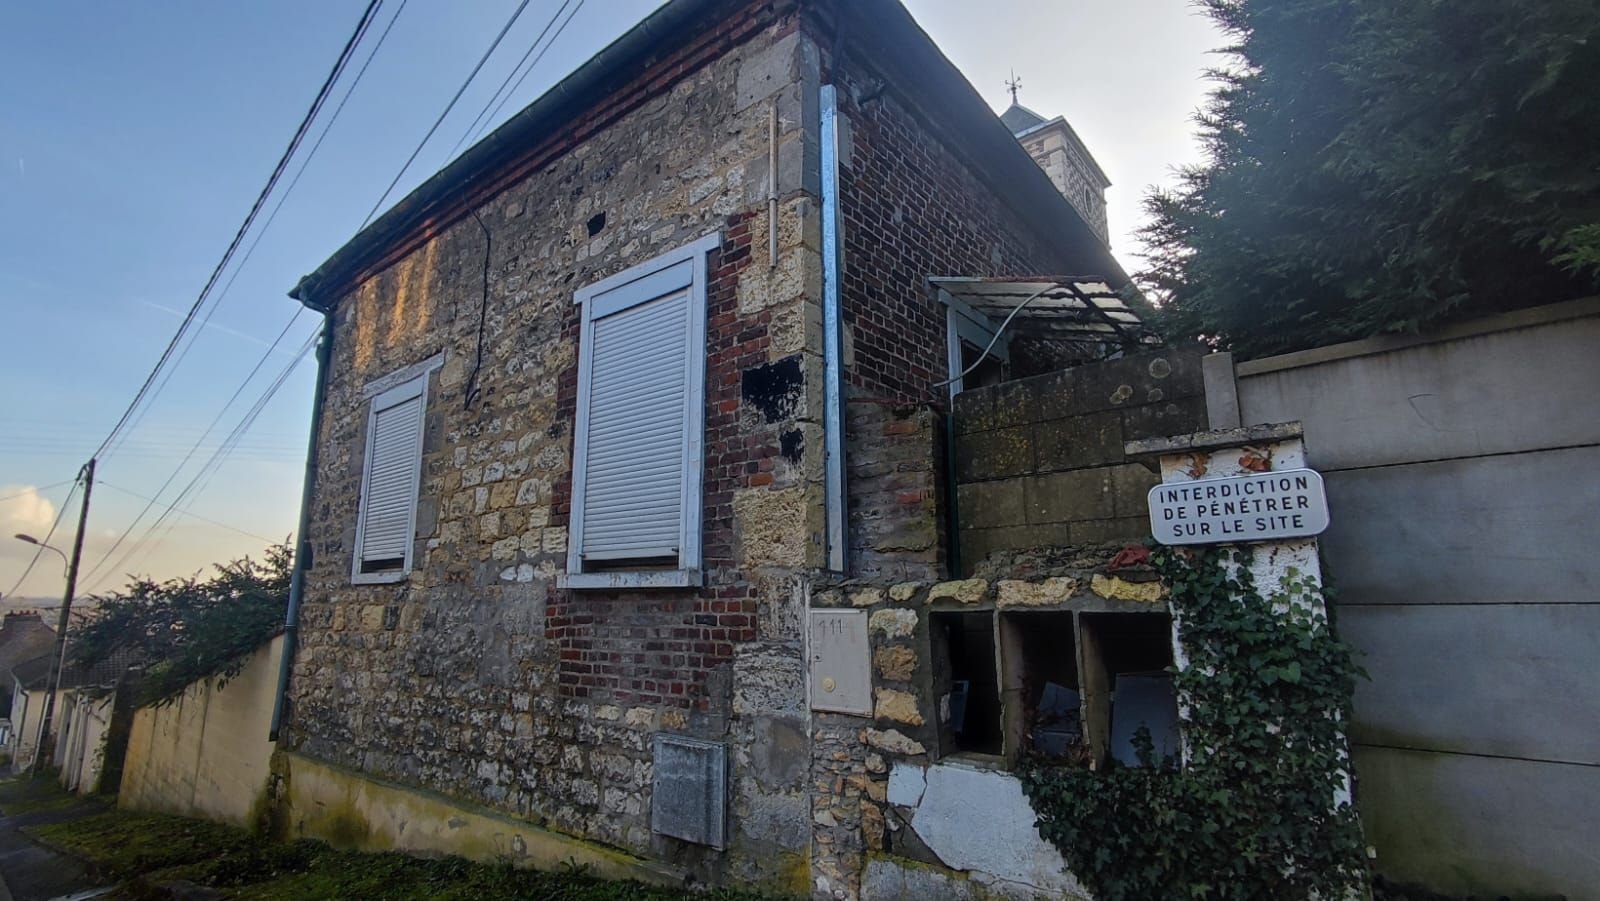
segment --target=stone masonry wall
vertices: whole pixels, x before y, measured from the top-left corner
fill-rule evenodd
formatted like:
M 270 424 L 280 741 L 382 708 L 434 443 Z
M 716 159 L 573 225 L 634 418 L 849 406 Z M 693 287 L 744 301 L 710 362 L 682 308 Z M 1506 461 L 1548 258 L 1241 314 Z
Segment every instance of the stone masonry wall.
M 314 551 L 292 679 L 288 747 L 373 777 L 441 793 L 678 866 L 701 880 L 739 879 L 785 885 L 804 864 L 806 765 L 799 623 L 804 600 L 795 575 L 821 561 L 821 418 L 817 391 L 819 247 L 816 195 L 801 173 L 815 171 L 813 126 L 816 57 L 791 16 L 768 4 L 732 3 L 696 39 L 656 60 L 625 88 L 529 152 L 526 179 L 492 198 L 462 219 L 339 300 L 310 533 Z M 573 290 L 719 229 L 723 246 L 710 257 L 703 590 L 568 593 L 555 586 L 566 559 L 579 331 Z M 442 352 L 444 364 L 429 381 L 414 570 L 398 585 L 352 585 L 350 574 L 367 414 L 363 385 Z M 733 846 L 726 855 L 650 833 L 651 735 L 659 729 L 729 742 Z M 779 257 L 767 259 L 768 114 L 774 102 L 780 115 Z M 486 301 L 481 293 L 486 228 L 493 237 Z
M 898 406 L 860 402 L 848 406 L 847 432 L 851 445 L 847 473 L 851 573 L 863 578 L 936 579 L 941 575 L 944 529 L 941 498 L 944 459 L 942 418 L 927 406 Z
M 1139 541 L 1149 534 L 1146 494 L 1160 479 L 1144 465 L 1126 460 L 1123 442 L 1206 429 L 1207 417 L 1198 351 L 1166 349 L 963 392 L 955 400 L 957 511 L 963 568 L 969 571 L 993 551 L 1044 546 L 1066 546 L 1109 541 Z

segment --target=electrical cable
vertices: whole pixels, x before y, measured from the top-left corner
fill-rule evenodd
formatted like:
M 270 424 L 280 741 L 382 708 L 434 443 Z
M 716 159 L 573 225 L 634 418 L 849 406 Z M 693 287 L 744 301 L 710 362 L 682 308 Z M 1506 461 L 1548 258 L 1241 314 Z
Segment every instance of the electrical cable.
M 478 132 L 471 140 L 476 141 L 499 114 L 501 110 L 521 86 L 523 82 L 527 77 L 537 66 L 545 54 L 559 39 L 562 34 L 581 9 L 586 0 L 579 0 L 572 12 L 556 31 L 550 40 L 534 59 L 527 69 L 518 77 L 517 81 L 483 122 Z
M 470 411 L 479 393 L 477 382 L 482 366 L 487 310 L 489 299 L 489 279 L 492 248 L 492 236 L 490 230 L 476 211 L 471 214 L 482 230 L 486 241 L 482 265 L 482 293 L 475 360 L 473 368 L 467 380 L 464 392 L 464 409 Z
M 187 510 L 176 510 L 181 514 L 242 535 L 273 544 L 277 540 L 241 529 Z M 132 497 L 143 500 L 153 500 L 148 496 L 108 482 L 103 479 L 97 479 L 96 483 Z M 171 509 L 172 505 L 162 505 L 166 509 Z
M 156 529 L 168 521 L 173 512 L 186 513 L 190 511 L 177 507 L 194 493 L 201 479 L 216 471 L 229 455 L 231 448 L 248 430 L 288 378 L 315 345 L 320 331 L 311 334 L 287 366 L 283 369 L 231 432 L 225 442 L 202 466 L 179 493 L 170 506 L 147 527 L 144 533 L 118 560 L 112 567 L 101 576 L 101 581 L 118 571 L 148 544 Z M 104 557 L 95 569 L 99 571 L 105 562 Z
M 356 29 L 347 40 L 336 61 L 271 174 L 266 185 L 258 195 L 249 212 L 174 335 L 127 408 L 91 457 L 98 457 L 122 431 L 153 385 L 202 307 L 274 188 L 300 144 L 375 15 L 383 0 L 369 0 Z
M 183 470 L 235 402 L 248 386 L 298 320 L 304 308 L 299 306 L 281 331 L 200 436 L 135 518 L 121 533 L 113 544 L 90 570 L 86 578 L 94 576 L 153 508 L 166 490 Z
M 7 597 L 14 595 L 34 568 L 47 545 L 59 527 L 77 489 L 77 483 L 82 480 L 82 473 L 74 481 L 74 488 L 63 501 L 55 519 L 46 535 L 38 541 L 36 549 L 33 556 L 10 590 L 3 595 Z
M 272 210 L 218 294 L 216 299 L 198 325 L 201 329 L 208 324 L 227 296 L 238 276 L 244 269 L 314 158 L 358 85 L 403 12 L 408 0 L 402 0 L 352 80 L 332 113 L 327 119 L 311 148 L 303 157 L 298 168 Z M 163 392 L 168 383 L 198 339 L 199 329 L 180 352 L 151 396 L 152 400 Z M 126 432 L 132 433 L 153 404 L 146 404 L 127 427 Z M 101 457 L 122 450 L 127 442 L 125 438 Z M 303 454 L 303 447 L 297 451 Z
M 399 171 L 362 221 L 358 229 L 364 229 L 386 200 L 414 161 L 465 92 L 489 58 L 502 41 L 527 6 L 530 0 L 521 0 L 510 17 L 441 113 L 410 155 Z
M 8 501 L 24 497 L 31 494 L 38 495 L 42 495 L 42 493 L 65 485 L 72 484 L 76 480 L 66 480 L 41 487 L 33 488 L 13 494 L 4 496 L 0 496 L 0 502 Z
M 457 151 L 469 139 L 500 96 L 537 48 L 551 28 L 574 0 L 563 0 L 562 4 L 551 17 L 517 63 L 508 73 L 477 115 L 446 155 L 446 159 L 455 157 Z
M 936 383 L 931 387 L 938 388 L 947 386 L 963 378 L 977 368 L 986 358 L 989 352 L 999 340 L 1011 322 L 1023 308 L 1049 291 L 1059 286 L 1052 284 L 1033 293 L 1014 307 L 1011 312 L 1001 324 L 988 344 L 978 356 L 975 362 L 960 373 L 945 380 Z
M 247 416 L 229 436 L 236 447 L 238 439 L 244 435 L 286 382 L 288 378 L 314 347 L 319 333 L 312 333 L 299 351 L 294 361 L 286 367 L 258 401 Z M 203 494 L 224 463 L 231 459 L 238 459 L 232 456 L 232 446 L 224 446 L 213 455 L 180 494 L 170 510 L 181 514 L 191 512 L 189 508 L 178 509 L 177 504 L 190 497 L 197 499 Z M 176 527 L 176 520 L 168 521 L 161 535 L 154 538 L 152 546 L 160 546 Z M 163 514 L 150 527 L 151 534 L 167 520 L 167 515 Z

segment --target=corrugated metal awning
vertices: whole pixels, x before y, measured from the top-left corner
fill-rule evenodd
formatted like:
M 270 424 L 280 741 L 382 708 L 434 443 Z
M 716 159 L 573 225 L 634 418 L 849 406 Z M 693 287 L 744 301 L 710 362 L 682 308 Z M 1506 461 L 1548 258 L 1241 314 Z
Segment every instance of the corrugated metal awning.
M 1110 343 L 1148 344 L 1153 336 L 1140 317 L 1105 281 L 1085 277 L 994 278 L 937 277 L 930 282 L 945 294 L 988 319 L 996 328 L 1011 316 L 1007 333 L 1048 339 L 1089 340 Z
M 950 308 L 952 328 L 962 332 L 963 343 L 975 343 L 980 351 L 987 337 L 997 358 L 1008 360 L 1012 371 L 1030 374 L 1072 367 L 1137 349 L 1161 345 L 1161 339 L 1106 280 L 1095 277 L 1038 277 L 1006 278 L 941 277 L 929 279 L 941 302 Z M 951 357 L 952 374 L 956 371 L 956 357 Z

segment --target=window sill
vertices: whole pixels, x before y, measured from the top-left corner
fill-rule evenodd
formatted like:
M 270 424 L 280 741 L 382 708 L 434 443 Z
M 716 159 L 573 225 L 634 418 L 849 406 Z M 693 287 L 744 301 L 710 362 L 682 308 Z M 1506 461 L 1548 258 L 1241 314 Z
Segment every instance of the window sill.
M 679 588 L 702 587 L 704 578 L 699 570 L 686 569 L 651 571 L 609 571 L 586 573 L 558 574 L 557 587 L 562 589 L 581 590 Z
M 976 751 L 955 751 L 936 760 L 934 765 L 949 765 L 971 770 L 1005 772 L 1010 772 L 1012 768 L 1003 755 Z
M 371 584 L 391 584 L 406 581 L 409 577 L 409 571 L 396 571 L 394 572 L 364 573 L 356 573 L 352 575 L 351 583 L 356 585 Z

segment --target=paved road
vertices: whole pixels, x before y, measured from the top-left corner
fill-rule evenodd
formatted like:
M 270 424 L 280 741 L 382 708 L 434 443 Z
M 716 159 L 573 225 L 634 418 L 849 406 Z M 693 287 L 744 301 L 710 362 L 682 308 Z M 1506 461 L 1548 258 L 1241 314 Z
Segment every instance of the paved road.
M 0 816 L 0 901 L 49 901 L 53 899 L 86 899 L 108 890 L 91 878 L 80 861 L 47 848 L 39 844 L 20 831 L 22 827 L 70 821 L 103 812 L 105 805 L 94 801 L 83 801 L 69 808 L 22 813 L 14 816 Z

